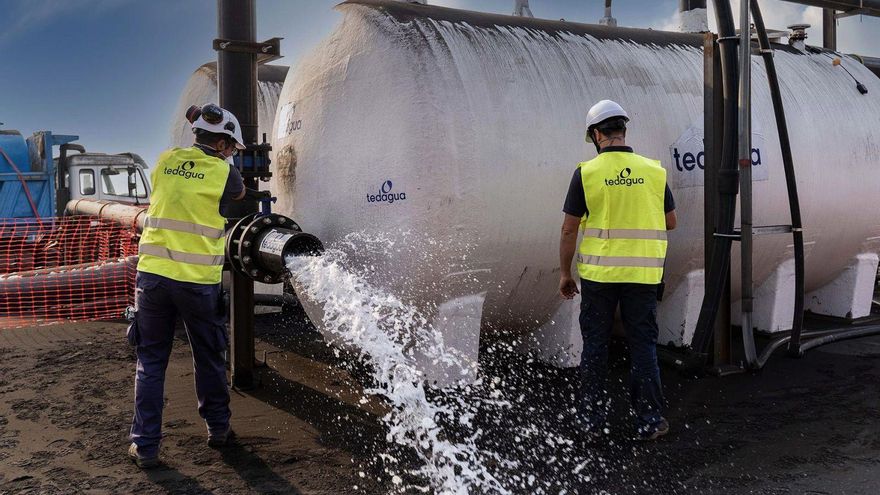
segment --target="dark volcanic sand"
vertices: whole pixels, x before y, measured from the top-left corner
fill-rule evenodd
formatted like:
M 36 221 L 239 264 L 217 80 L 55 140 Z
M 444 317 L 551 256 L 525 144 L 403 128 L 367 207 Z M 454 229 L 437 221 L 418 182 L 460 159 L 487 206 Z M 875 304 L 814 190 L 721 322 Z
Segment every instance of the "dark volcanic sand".
M 219 452 L 206 447 L 204 425 L 197 416 L 188 346 L 177 339 L 166 383 L 165 437 L 162 447 L 163 468 L 142 472 L 125 457 L 133 388 L 134 357 L 124 338 L 124 324 L 96 323 L 0 331 L 0 493 L 298 493 L 319 494 L 386 493 L 390 487 L 374 458 L 387 450 L 378 417 L 383 406 L 374 400 L 359 406 L 359 388 L 316 334 L 309 332 L 301 317 L 258 316 L 258 354 L 270 350 L 268 367 L 259 370 L 262 386 L 250 392 L 233 391 L 233 424 L 239 438 L 235 446 Z M 544 464 L 542 445 L 514 444 L 510 432 L 539 416 L 549 433 L 573 434 L 565 413 L 574 376 L 571 370 L 553 370 L 495 351 L 484 362 L 487 375 L 501 377 L 513 396 L 524 396 L 512 409 L 480 420 L 493 447 L 541 453 L 524 461 L 529 471 L 551 486 L 566 487 L 572 493 L 855 494 L 880 493 L 880 337 L 840 343 L 811 351 L 804 360 L 777 357 L 759 374 L 691 379 L 663 370 L 672 434 L 657 444 L 645 445 L 629 441 L 629 420 L 622 411 L 609 438 L 597 445 L 577 444 L 576 448 L 604 461 L 584 468 L 593 476 L 589 485 L 573 484 L 563 458 L 554 468 Z M 614 358 L 612 383 L 626 377 L 626 360 Z M 625 383 L 616 384 L 616 405 L 625 406 Z M 533 493 L 521 487 L 515 493 Z

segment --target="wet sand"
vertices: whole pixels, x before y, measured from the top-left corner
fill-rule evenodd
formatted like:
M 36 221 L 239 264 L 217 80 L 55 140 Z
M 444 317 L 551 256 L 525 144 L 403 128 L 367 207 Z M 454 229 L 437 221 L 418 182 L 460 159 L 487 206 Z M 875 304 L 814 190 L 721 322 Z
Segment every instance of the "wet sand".
M 124 323 L 71 324 L 0 331 L 0 494 L 37 493 L 289 493 L 320 494 L 387 493 L 391 487 L 376 457 L 388 450 L 379 418 L 384 406 L 374 399 L 362 405 L 359 381 L 365 375 L 355 366 L 343 371 L 342 362 L 303 321 L 302 316 L 260 315 L 258 321 L 258 358 L 267 350 L 268 365 L 257 370 L 262 384 L 252 391 L 232 391 L 233 426 L 239 437 L 235 445 L 221 451 L 207 448 L 205 428 L 196 411 L 189 347 L 177 338 L 168 372 L 161 469 L 141 472 L 125 456 L 132 405 L 134 356 L 124 339 Z M 615 345 L 612 371 L 617 412 L 610 435 L 598 442 L 576 442 L 575 448 L 596 461 L 583 468 L 592 475 L 589 483 L 575 483 L 565 459 L 552 459 L 554 450 L 541 439 L 515 441 L 511 432 L 538 417 L 548 432 L 573 436 L 573 427 L 566 413 L 575 376 L 572 370 L 554 370 L 504 353 L 501 345 L 486 353 L 485 374 L 501 377 L 511 396 L 520 397 L 509 410 L 479 418 L 493 447 L 527 451 L 521 471 L 536 474 L 545 484 L 571 493 L 868 494 L 880 491 L 880 393 L 880 337 L 835 344 L 809 352 L 805 359 L 774 358 L 763 372 L 720 378 L 689 378 L 663 370 L 672 432 L 656 444 L 633 443 L 625 410 L 626 351 Z M 535 493 L 521 486 L 514 493 Z

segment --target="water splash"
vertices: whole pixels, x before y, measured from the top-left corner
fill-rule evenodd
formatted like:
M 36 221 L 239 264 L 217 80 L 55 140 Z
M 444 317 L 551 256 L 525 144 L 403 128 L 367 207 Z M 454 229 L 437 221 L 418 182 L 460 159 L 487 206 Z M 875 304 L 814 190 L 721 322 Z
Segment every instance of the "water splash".
M 561 485 L 589 484 L 592 458 L 578 453 L 571 438 L 553 431 L 536 406 L 525 404 L 524 395 L 510 396 L 505 378 L 481 375 L 471 383 L 462 383 L 440 390 L 426 389 L 422 366 L 426 360 L 433 364 L 440 362 L 452 369 L 464 370 L 471 363 L 444 344 L 441 333 L 433 331 L 429 317 L 422 311 L 398 297 L 371 285 L 364 275 L 371 267 L 353 268 L 351 257 L 345 252 L 357 244 L 362 248 L 377 244 L 361 233 L 351 235 L 327 250 L 322 257 L 296 257 L 288 260 L 288 267 L 299 298 L 317 303 L 323 311 L 324 333 L 330 343 L 353 351 L 371 369 L 373 385 L 364 392 L 382 397 L 391 408 L 383 419 L 388 445 L 414 454 L 418 461 L 414 468 L 405 460 L 388 453 L 379 454 L 396 493 L 424 492 L 457 494 L 486 493 L 564 493 L 559 480 L 540 471 L 547 468 L 564 473 L 568 480 Z M 523 409 L 536 417 L 521 421 L 506 431 L 514 442 L 513 450 L 486 430 L 498 431 L 487 420 L 497 425 L 515 408 Z
M 289 260 L 288 267 L 302 297 L 322 302 L 325 329 L 338 339 L 335 343 L 352 349 L 372 368 L 375 387 L 366 390 L 367 394 L 380 395 L 390 403 L 391 409 L 383 419 L 388 428 L 386 441 L 400 446 L 411 447 L 424 465 L 415 472 L 407 473 L 429 482 L 429 486 L 411 486 L 426 492 L 432 489 L 445 493 L 468 494 L 474 488 L 490 489 L 498 493 L 509 493 L 484 466 L 476 442 L 477 434 L 456 441 L 447 436 L 439 423 L 440 419 L 457 417 L 466 426 L 474 414 L 453 409 L 452 405 L 429 400 L 424 384 L 424 377 L 413 356 L 417 351 L 430 359 L 463 368 L 459 357 L 444 345 L 440 335 L 431 331 L 428 319 L 393 295 L 385 293 L 371 286 L 360 277 L 346 270 L 337 260 L 346 259 L 343 251 L 330 249 L 321 257 L 300 257 Z M 397 472 L 389 472 L 395 485 L 403 485 L 403 478 Z M 384 459 L 392 465 L 398 461 L 387 454 Z

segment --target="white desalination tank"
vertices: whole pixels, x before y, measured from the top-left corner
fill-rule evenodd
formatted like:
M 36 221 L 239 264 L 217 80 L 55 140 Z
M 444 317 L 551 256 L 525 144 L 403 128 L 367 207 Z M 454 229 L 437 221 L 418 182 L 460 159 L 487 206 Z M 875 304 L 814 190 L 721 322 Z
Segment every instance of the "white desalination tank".
M 666 297 L 658 309 L 662 344 L 689 345 L 703 295 L 703 35 L 619 28 L 485 14 L 395 2 L 361 0 L 340 5 L 344 18 L 335 31 L 288 75 L 280 99 L 273 133 L 274 175 L 271 190 L 280 197 L 276 209 L 331 246 L 354 231 L 379 240 L 353 254 L 371 266 L 370 283 L 434 311 L 435 328 L 453 345 L 475 357 L 481 334 L 515 335 L 551 363 L 576 365 L 580 348 L 576 301 L 563 302 L 558 295 L 558 243 L 564 196 L 577 163 L 596 156 L 592 145 L 584 142 L 586 110 L 599 99 L 619 101 L 631 116 L 627 141 L 639 153 L 662 160 L 677 204 L 679 228 L 670 234 Z M 869 312 L 880 241 L 880 80 L 854 60 L 844 56 L 842 64 L 869 89 L 862 96 L 850 76 L 832 62 L 833 54 L 801 51 L 779 44 L 775 56 L 791 137 L 805 232 L 807 309 L 829 315 L 859 317 Z M 754 225 L 790 224 L 780 150 L 763 62 L 753 56 Z M 790 328 L 794 294 L 791 236 L 762 236 L 755 239 L 756 325 L 765 332 Z M 738 293 L 738 258 L 735 254 L 733 288 Z M 309 311 L 320 329 L 320 310 Z
M 190 77 L 185 86 L 171 120 L 171 146 L 178 147 L 188 147 L 192 145 L 194 137 L 190 125 L 184 117 L 185 111 L 192 105 L 201 106 L 210 103 L 219 104 L 219 94 L 217 76 L 217 62 L 209 62 L 196 69 Z M 288 70 L 287 66 L 267 65 L 258 66 L 258 87 L 257 104 L 259 136 L 263 133 L 267 133 L 267 140 L 274 121 L 278 99 Z

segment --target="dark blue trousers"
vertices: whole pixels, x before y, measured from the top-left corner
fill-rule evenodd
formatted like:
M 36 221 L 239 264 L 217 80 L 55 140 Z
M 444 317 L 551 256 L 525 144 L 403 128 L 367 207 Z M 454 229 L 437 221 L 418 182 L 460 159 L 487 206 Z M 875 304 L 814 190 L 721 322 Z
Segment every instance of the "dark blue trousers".
M 181 282 L 145 272 L 138 272 L 136 280 L 136 317 L 129 330 L 129 341 L 136 346 L 137 364 L 135 388 L 135 407 L 130 436 L 142 456 L 152 456 L 158 454 L 161 433 L 165 374 L 172 348 L 175 324 L 178 316 L 183 319 L 192 351 L 195 374 L 195 385 L 199 414 L 206 422 L 209 433 L 223 433 L 228 429 L 230 417 L 229 394 L 224 353 L 227 348 L 228 338 L 225 323 L 225 309 L 221 303 L 220 284 L 209 285 Z
M 582 417 L 593 428 L 601 428 L 605 423 L 609 405 L 607 389 L 607 369 L 609 341 L 616 309 L 619 303 L 631 358 L 631 381 L 630 392 L 631 404 L 636 416 L 636 427 L 641 431 L 649 431 L 662 421 L 663 399 L 656 349 L 659 330 L 656 321 L 657 285 L 626 283 L 601 283 L 582 279 L 580 323 L 584 345 L 581 361 L 580 406 Z

